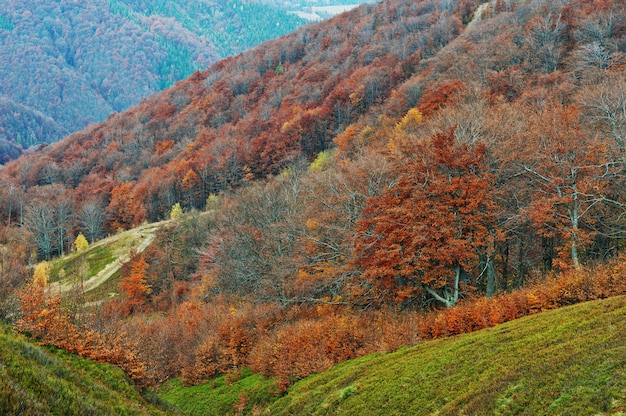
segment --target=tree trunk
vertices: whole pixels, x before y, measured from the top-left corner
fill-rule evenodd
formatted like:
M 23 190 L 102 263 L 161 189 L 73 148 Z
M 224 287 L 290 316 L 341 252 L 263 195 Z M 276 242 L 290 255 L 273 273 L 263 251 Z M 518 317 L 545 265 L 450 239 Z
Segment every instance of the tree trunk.
M 580 265 L 578 253 L 577 244 L 576 240 L 572 241 L 571 254 L 573 265 L 576 270 L 580 270 Z
M 486 289 L 486 295 L 489 299 L 495 295 L 495 290 L 496 276 L 494 264 L 495 263 L 493 254 L 487 259 L 486 270 L 486 278 L 487 282 Z
M 518 265 L 517 288 L 520 289 L 521 288 L 523 284 L 525 271 L 524 262 L 525 262 L 524 249 L 523 241 L 520 241 L 519 243 L 518 258 L 518 262 L 517 260 Z
M 453 288 L 445 287 L 443 296 L 436 292 L 435 290 L 428 286 L 424 286 L 425 290 L 438 301 L 443 303 L 448 308 L 455 306 L 458 300 L 459 294 L 459 285 L 461 274 L 464 272 L 459 262 L 455 266 L 455 276 L 453 286 Z
M 495 287 L 496 279 L 494 254 L 492 252 L 490 256 L 485 253 L 480 255 L 480 263 L 481 277 L 484 276 L 485 278 L 485 292 L 487 297 L 490 298 L 495 294 Z
M 575 182 L 573 186 L 574 191 L 572 203 L 568 210 L 572 227 L 572 237 L 571 256 L 574 268 L 579 271 L 580 265 L 579 258 L 577 242 L 578 238 L 579 230 L 579 221 L 580 217 L 579 212 L 579 205 L 577 189 Z
M 501 283 L 501 290 L 506 292 L 508 288 L 509 263 L 510 255 L 510 244 L 508 240 L 507 240 L 504 246 L 504 249 L 502 254 L 503 260 L 502 276 Z

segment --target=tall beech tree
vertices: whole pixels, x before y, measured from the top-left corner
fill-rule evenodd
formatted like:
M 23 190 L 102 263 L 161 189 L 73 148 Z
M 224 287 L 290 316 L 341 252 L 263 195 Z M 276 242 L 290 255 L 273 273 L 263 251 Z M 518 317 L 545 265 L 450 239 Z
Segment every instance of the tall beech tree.
M 33 239 L 44 259 L 50 260 L 52 253 L 56 249 L 55 227 L 53 215 L 54 212 L 50 204 L 43 201 L 36 201 L 26 208 L 25 220 L 24 220 L 26 228 L 32 233 Z
M 294 278 L 298 269 L 296 248 L 303 226 L 298 220 L 304 207 L 300 197 L 303 190 L 299 180 L 302 171 L 302 167 L 295 167 L 267 185 L 254 184 L 241 191 L 236 199 L 228 195 L 217 202 L 206 249 L 202 250 L 199 273 L 213 284 L 217 285 L 222 293 L 248 297 L 256 301 L 275 301 L 285 305 L 299 299 L 300 295 L 294 287 Z
M 32 239 L 29 232 L 23 228 L 19 229 L 12 227 L 1 226 L 0 229 L 0 318 L 10 322 L 10 317 L 15 311 L 15 304 L 13 295 L 13 291 L 21 287 L 24 283 L 24 277 L 29 273 L 28 264 L 29 255 L 35 248 L 30 242 Z
M 89 238 L 89 240 L 92 244 L 104 234 L 104 227 L 107 220 L 107 214 L 103 204 L 98 201 L 89 201 L 82 206 L 78 214 L 78 221 L 80 228 L 84 230 Z
M 590 119 L 595 122 L 594 128 L 601 133 L 612 146 L 619 153 L 621 162 L 626 164 L 626 70 L 613 73 L 608 72 L 604 74 L 604 80 L 601 84 L 585 89 L 581 95 L 580 101 L 586 109 Z
M 594 211 L 606 207 L 623 207 L 621 203 L 611 198 L 610 189 L 619 172 L 620 156 L 617 151 L 601 141 L 589 136 L 580 128 L 580 113 L 577 107 L 550 103 L 541 110 L 529 110 L 527 129 L 512 140 L 512 146 L 515 162 L 519 168 L 519 174 L 525 177 L 532 193 L 532 197 L 528 211 L 533 224 L 541 236 L 556 242 L 559 258 L 555 265 L 561 268 L 573 267 L 580 268 L 580 251 L 591 242 L 597 228 L 593 218 Z
M 386 168 L 389 164 L 386 157 L 378 152 L 368 151 L 356 160 L 342 159 L 323 152 L 311 165 L 310 172 L 302 181 L 305 191 L 303 195 L 303 220 L 305 225 L 296 247 L 302 266 L 298 271 L 297 285 L 300 291 L 313 298 L 323 298 L 336 299 L 343 298 L 358 279 L 358 275 L 349 264 L 356 225 L 368 198 L 377 194 L 388 186 L 392 179 L 387 174 Z
M 493 201 L 492 177 L 484 161 L 486 148 L 482 143 L 472 145 L 455 141 L 453 128 L 447 132 L 441 132 L 426 140 L 411 140 L 405 136 L 391 142 L 395 151 L 394 158 L 399 176 L 396 184 L 381 195 L 370 199 L 358 224 L 360 233 L 357 239 L 355 264 L 363 270 L 364 281 L 371 285 L 377 295 L 403 302 L 409 301 L 424 292 L 448 307 L 453 306 L 462 294 L 462 281 L 467 282 L 470 272 L 480 273 L 480 256 L 492 256 L 495 237 L 495 205 Z

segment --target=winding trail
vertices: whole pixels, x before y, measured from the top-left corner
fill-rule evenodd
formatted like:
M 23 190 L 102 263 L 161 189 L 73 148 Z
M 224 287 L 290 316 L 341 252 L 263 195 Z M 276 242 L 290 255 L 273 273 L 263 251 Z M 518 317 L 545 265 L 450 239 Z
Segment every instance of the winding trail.
M 83 282 L 83 293 L 90 291 L 97 288 L 107 281 L 120 270 L 122 266 L 130 260 L 130 252 L 132 248 L 138 253 L 145 251 L 156 238 L 156 232 L 162 224 L 168 222 L 164 221 L 150 224 L 127 232 L 132 232 L 143 239 L 138 246 L 133 247 L 132 244 L 124 248 L 123 252 L 119 254 L 115 260 L 108 264 L 98 273 Z M 69 279 L 50 283 L 48 287 L 51 293 L 60 295 L 74 289 L 74 283 Z M 106 239 L 95 244 L 106 244 Z
M 118 271 L 120 270 L 122 266 L 130 260 L 130 253 L 129 253 L 119 257 L 114 261 L 110 263 L 100 272 L 83 283 L 83 293 L 94 289 L 101 285 L 114 275 Z M 153 234 L 149 234 L 136 249 L 136 252 L 141 253 L 153 242 L 156 236 Z
M 482 19 L 482 17 L 483 13 L 488 6 L 489 6 L 490 2 L 485 2 L 478 7 L 474 13 L 472 20 L 468 23 L 466 28 L 469 29 Z

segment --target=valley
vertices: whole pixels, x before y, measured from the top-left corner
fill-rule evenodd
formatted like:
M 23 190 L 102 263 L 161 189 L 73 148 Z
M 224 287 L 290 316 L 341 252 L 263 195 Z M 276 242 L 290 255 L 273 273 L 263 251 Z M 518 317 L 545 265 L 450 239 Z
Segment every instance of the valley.
M 219 2 L 211 6 L 200 0 L 190 2 L 156 1 L 149 6 L 142 1 L 128 0 L 94 0 L 83 3 L 64 0 L 57 0 L 44 5 L 32 1 L 4 2 L 0 7 L 0 105 L 0 140 L 10 143 L 23 151 L 38 145 L 56 142 L 71 133 L 103 120 L 113 113 L 126 110 L 148 96 L 164 89 L 219 60 L 241 52 L 269 39 L 289 33 L 305 23 L 279 6 L 255 2 L 237 8 L 235 2 Z M 15 150 L 0 152 L 0 164 L 14 158 Z

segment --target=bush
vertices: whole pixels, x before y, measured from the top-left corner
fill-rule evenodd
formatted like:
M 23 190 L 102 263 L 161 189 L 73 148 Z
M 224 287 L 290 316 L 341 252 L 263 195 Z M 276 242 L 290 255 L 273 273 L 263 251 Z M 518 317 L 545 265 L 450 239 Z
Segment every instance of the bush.
M 437 338 L 475 331 L 537 312 L 597 299 L 626 294 L 626 258 L 622 256 L 607 265 L 596 266 L 592 269 L 567 272 L 557 275 L 548 275 L 544 281 L 522 290 L 497 296 L 491 299 L 481 298 L 474 301 L 460 303 L 454 308 L 432 312 L 424 316 L 418 326 L 419 336 L 424 339 Z

